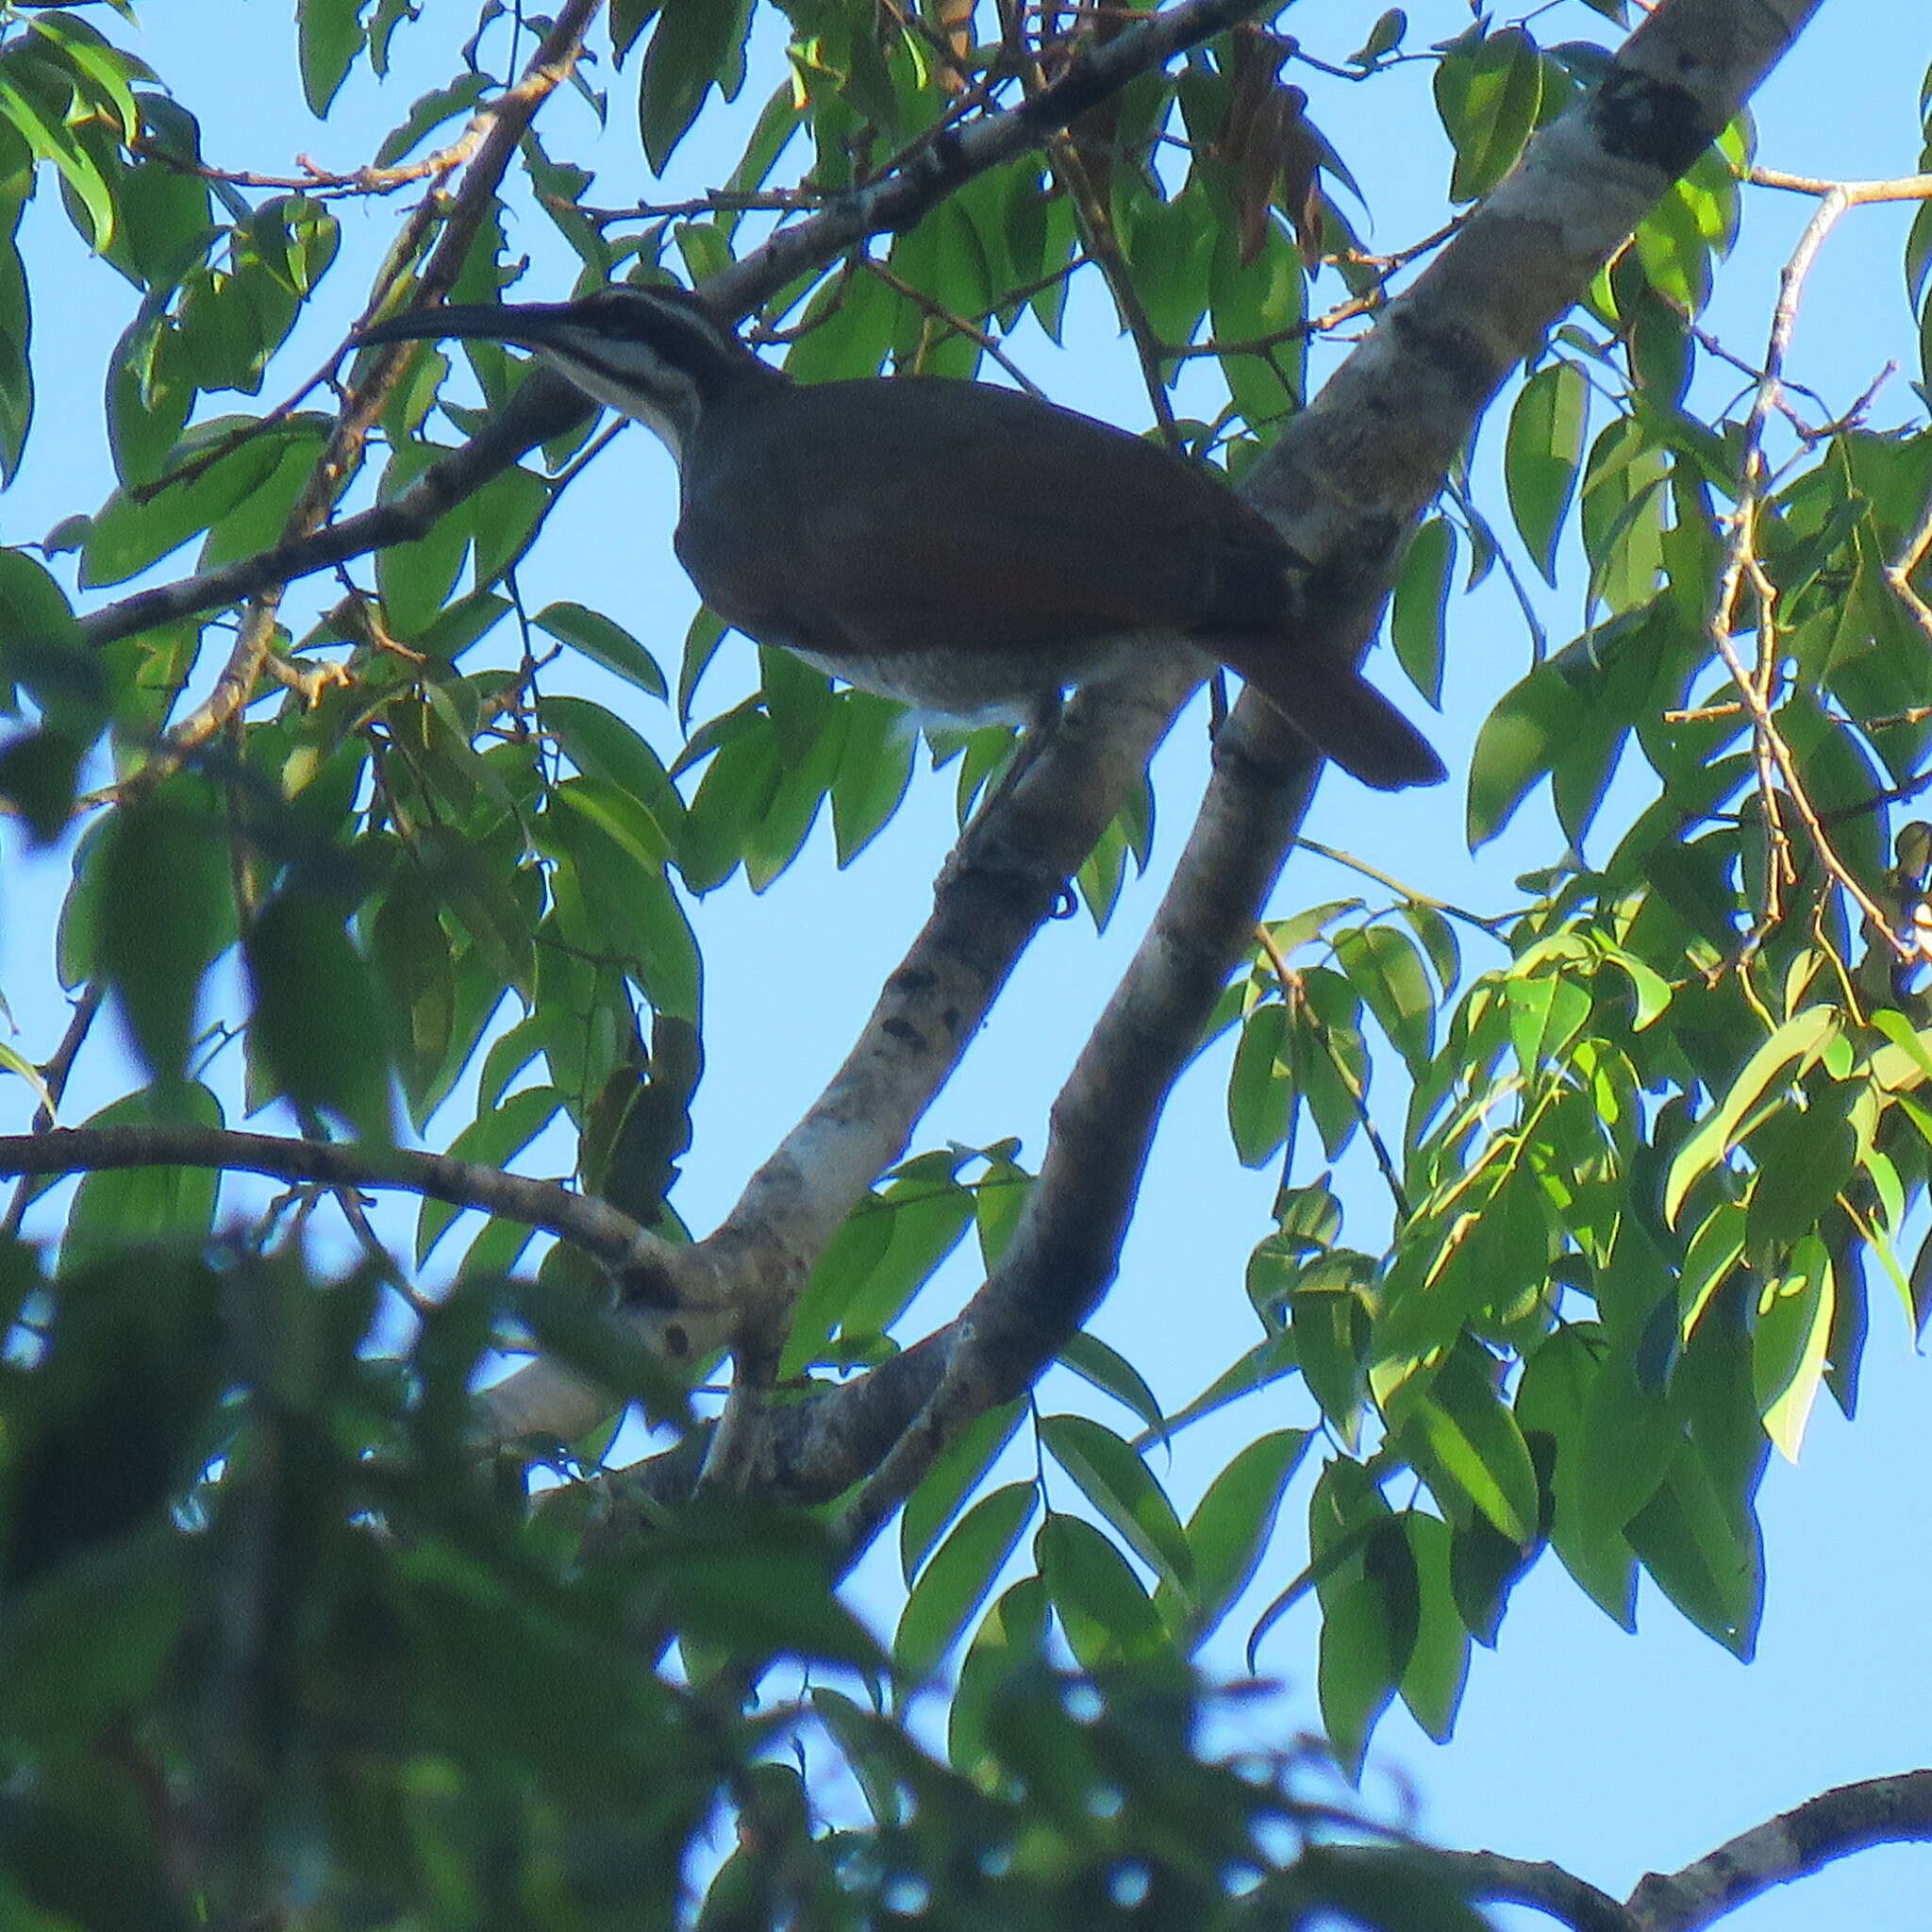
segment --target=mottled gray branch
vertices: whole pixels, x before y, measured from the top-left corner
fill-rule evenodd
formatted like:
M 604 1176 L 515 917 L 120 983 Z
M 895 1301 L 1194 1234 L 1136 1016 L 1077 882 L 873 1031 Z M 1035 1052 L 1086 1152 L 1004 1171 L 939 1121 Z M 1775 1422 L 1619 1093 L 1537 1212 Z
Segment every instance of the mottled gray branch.
M 1835 1860 L 1881 1845 L 1932 1841 L 1932 1770 L 1922 1769 L 1835 1788 L 1759 1824 L 1671 1874 L 1647 1874 L 1624 1904 L 1553 1862 L 1523 1860 L 1490 1852 L 1461 1852 L 1417 1848 L 1443 1870 L 1471 1900 L 1526 1906 L 1581 1932 L 1701 1932 L 1774 1888 L 1812 1875 Z M 1330 1848 L 1327 1855 L 1347 1857 L 1347 1847 Z
M 1932 1769 L 1922 1769 L 1832 1789 L 1757 1826 L 1672 1874 L 1647 1874 L 1636 1887 L 1625 1909 L 1630 1932 L 1698 1932 L 1774 1888 L 1812 1874 L 1836 1860 L 1879 1845 L 1932 1841 Z
M 841 1532 L 855 1554 L 883 1525 L 941 1453 L 975 1417 L 1030 1386 L 1085 1319 L 1112 1280 L 1164 1100 L 1199 1041 L 1205 1022 L 1262 912 L 1310 796 L 1318 760 L 1264 705 L 1243 699 L 1216 739 L 1213 777 L 1171 885 L 1140 948 L 1055 1103 L 1041 1172 L 1002 1260 L 959 1320 L 960 1339 L 932 1403 L 847 1508 Z

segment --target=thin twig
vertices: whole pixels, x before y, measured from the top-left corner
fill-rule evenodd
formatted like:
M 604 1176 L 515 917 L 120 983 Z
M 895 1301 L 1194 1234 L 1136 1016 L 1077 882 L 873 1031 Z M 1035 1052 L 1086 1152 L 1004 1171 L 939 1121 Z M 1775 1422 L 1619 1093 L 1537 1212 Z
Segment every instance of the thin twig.
M 155 1125 L 64 1129 L 0 1138 L 0 1176 L 53 1176 L 154 1166 L 210 1168 L 253 1173 L 290 1182 L 374 1190 L 400 1190 L 519 1222 L 569 1241 L 616 1273 L 647 1267 L 668 1245 L 608 1203 L 547 1181 L 449 1157 L 372 1145 L 326 1142 L 200 1126 Z
M 1758 557 L 1755 536 L 1768 477 L 1763 437 L 1777 402 L 1804 282 L 1832 227 L 1855 200 L 1907 198 L 1874 192 L 1855 196 L 1853 188 L 1874 190 L 1892 184 L 1825 184 L 1817 208 L 1782 272 L 1762 375 L 1746 425 L 1739 502 L 1729 520 L 1729 539 L 1707 634 L 1753 721 L 1754 761 L 1772 857 L 1760 932 L 1781 917 L 1783 888 L 1797 881 L 1797 870 L 1783 820 L 1782 801 L 1788 798 L 1826 872 L 1857 906 L 1869 925 L 1902 958 L 1906 951 L 1888 916 L 1837 854 L 1797 773 L 1794 759 L 1773 714 L 1779 661 L 1776 623 L 1776 591 Z M 1733 641 L 1743 587 L 1750 583 L 1757 607 L 1757 662 L 1747 669 Z M 1777 177 L 1764 185 L 1794 186 L 1797 177 Z M 1932 194 L 1932 177 L 1925 177 L 1925 192 Z
M 1876 180 L 1834 181 L 1798 175 L 1755 166 L 1743 175 L 1749 183 L 1839 202 L 1840 208 L 1886 202 L 1932 200 L 1932 174 Z
M 388 195 L 418 181 L 448 175 L 467 158 L 481 137 L 475 120 L 453 144 L 415 161 L 387 167 L 364 166 L 345 172 L 327 171 L 303 154 L 295 157 L 303 174 L 286 176 L 218 168 L 184 159 L 158 143 L 137 136 L 132 151 L 142 158 L 156 160 L 186 176 L 236 187 L 299 192 L 319 200 L 357 195 Z
M 948 308 L 892 272 L 888 266 L 869 257 L 857 257 L 857 266 L 884 284 L 948 329 L 974 342 L 1026 392 L 1042 400 L 1045 392 L 1015 363 L 993 334 Z
M 1459 906 L 1423 891 L 1347 852 L 1303 836 L 1294 841 L 1297 846 L 1345 867 L 1390 889 L 1409 903 L 1421 905 L 1468 924 L 1494 939 L 1511 923 L 1508 915 L 1481 916 Z
M 1410 1207 L 1392 1158 L 1375 1124 L 1368 1106 L 1365 1088 L 1337 1050 L 1327 1027 L 1317 1020 L 1315 1029 L 1324 1051 L 1351 1101 L 1395 1207 L 1398 1224 L 1408 1221 Z M 1291 1011 L 1307 1009 L 1301 975 L 1290 964 L 1265 924 L 1257 924 L 1255 937 L 1274 971 L 1285 1005 Z

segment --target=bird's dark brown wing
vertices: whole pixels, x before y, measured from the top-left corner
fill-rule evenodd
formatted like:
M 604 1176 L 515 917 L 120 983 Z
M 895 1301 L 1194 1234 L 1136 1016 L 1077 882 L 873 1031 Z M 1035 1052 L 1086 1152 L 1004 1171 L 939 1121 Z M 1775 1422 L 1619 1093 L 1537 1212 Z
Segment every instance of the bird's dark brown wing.
M 1074 646 L 1135 631 L 1184 634 L 1240 672 L 1324 752 L 1369 785 L 1389 789 L 1440 779 L 1442 767 L 1414 727 L 1350 666 L 1296 647 L 1289 622 L 1291 551 L 1273 527 L 1213 479 L 1153 445 L 1088 418 L 991 387 L 900 378 L 758 391 L 741 438 L 726 410 L 708 426 L 710 447 L 687 464 L 679 554 L 715 608 L 753 635 L 857 666 L 902 659 L 885 689 L 917 690 L 902 654 L 954 654 L 973 660 L 985 696 L 1006 695 L 1083 675 Z M 708 510 L 712 491 L 729 513 Z
M 904 378 L 807 387 L 759 397 L 762 438 L 779 434 L 810 460 L 762 462 L 754 477 L 730 456 L 731 424 L 716 425 L 724 451 L 715 483 L 737 508 L 737 531 L 713 530 L 704 515 L 708 477 L 691 474 L 682 553 L 718 606 L 795 600 L 799 621 L 810 626 L 837 609 L 853 644 L 888 652 L 916 639 L 924 648 L 1023 653 L 1131 628 L 1193 629 L 1216 622 L 1217 583 L 1231 555 L 1242 551 L 1277 577 L 1289 556 L 1273 530 L 1211 479 L 1150 444 L 1091 419 L 987 386 Z M 774 590 L 769 560 L 775 552 L 787 558 L 783 589 Z

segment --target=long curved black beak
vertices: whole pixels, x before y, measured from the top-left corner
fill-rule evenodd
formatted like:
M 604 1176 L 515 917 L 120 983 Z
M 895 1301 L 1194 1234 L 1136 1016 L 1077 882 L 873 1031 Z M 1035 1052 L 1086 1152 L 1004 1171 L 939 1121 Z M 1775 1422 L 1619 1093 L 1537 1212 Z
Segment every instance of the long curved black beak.
M 581 321 L 575 320 L 573 304 L 500 304 L 446 306 L 405 311 L 377 321 L 356 332 L 351 341 L 358 347 L 415 340 L 475 339 L 499 341 L 534 350 L 558 343 L 569 333 L 581 331 Z

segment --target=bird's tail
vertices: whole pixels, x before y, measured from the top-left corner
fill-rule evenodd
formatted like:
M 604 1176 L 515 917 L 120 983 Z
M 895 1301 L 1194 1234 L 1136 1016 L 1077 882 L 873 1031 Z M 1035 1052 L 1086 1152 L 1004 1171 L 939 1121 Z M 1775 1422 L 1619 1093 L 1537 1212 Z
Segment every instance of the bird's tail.
M 1319 651 L 1286 649 L 1278 637 L 1215 635 L 1208 646 L 1248 683 L 1256 688 L 1325 757 L 1372 788 L 1387 791 L 1441 783 L 1447 774 L 1441 760 L 1414 725 L 1377 690 L 1350 666 Z

